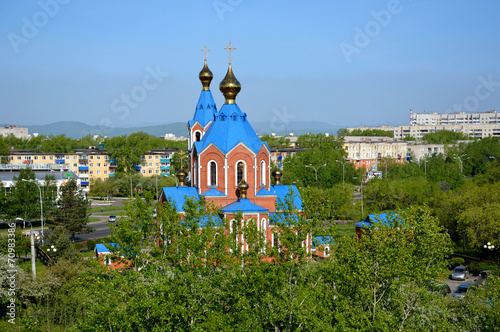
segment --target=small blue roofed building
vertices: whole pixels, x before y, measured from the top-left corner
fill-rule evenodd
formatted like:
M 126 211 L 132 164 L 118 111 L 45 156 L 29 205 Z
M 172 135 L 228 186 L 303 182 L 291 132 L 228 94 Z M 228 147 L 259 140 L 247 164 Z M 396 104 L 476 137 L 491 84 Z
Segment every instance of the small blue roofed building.
M 362 221 L 355 224 L 357 237 L 360 238 L 365 230 L 367 230 L 373 227 L 377 227 L 377 225 L 382 225 L 388 227 L 393 227 L 395 221 L 399 219 L 399 214 L 392 212 L 378 214 L 378 215 L 373 214 L 369 214 L 366 219 Z
M 285 201 L 288 196 L 292 197 L 296 209 L 300 212 L 303 204 L 296 186 L 281 185 L 280 180 L 282 173 L 278 168 L 271 172 L 271 152 L 266 142 L 262 142 L 248 120 L 247 114 L 242 111 L 235 101 L 241 89 L 241 85 L 234 75 L 230 58 L 227 72 L 219 87 L 225 100 L 219 111 L 209 87 L 214 75 L 208 68 L 205 49 L 205 62 L 199 76 L 203 88 L 192 119 L 187 122 L 189 149 L 187 171 L 183 166 L 177 174 L 179 181 L 178 187 L 164 187 L 160 197 L 161 202 L 174 201 L 178 212 L 183 214 L 185 198 L 197 198 L 204 197 L 205 201 L 221 207 L 223 215 L 227 220 L 232 220 L 236 214 L 241 213 L 244 220 L 251 218 L 256 221 L 257 228 L 266 234 L 266 238 L 270 243 L 274 243 L 270 215 L 277 213 L 277 201 Z M 311 238 L 307 237 L 306 244 L 309 249 L 311 245 Z M 230 44 L 227 48 L 230 52 L 235 49 Z M 240 240 L 244 250 L 244 239 Z M 275 181 L 271 185 L 271 175 Z

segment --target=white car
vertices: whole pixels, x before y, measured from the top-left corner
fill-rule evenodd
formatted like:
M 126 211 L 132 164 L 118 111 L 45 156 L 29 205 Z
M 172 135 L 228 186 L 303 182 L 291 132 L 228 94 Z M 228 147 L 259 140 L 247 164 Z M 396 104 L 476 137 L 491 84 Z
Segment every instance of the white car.
M 458 266 L 454 268 L 451 275 L 451 279 L 456 280 L 463 280 L 465 281 L 469 273 L 466 267 L 462 266 Z

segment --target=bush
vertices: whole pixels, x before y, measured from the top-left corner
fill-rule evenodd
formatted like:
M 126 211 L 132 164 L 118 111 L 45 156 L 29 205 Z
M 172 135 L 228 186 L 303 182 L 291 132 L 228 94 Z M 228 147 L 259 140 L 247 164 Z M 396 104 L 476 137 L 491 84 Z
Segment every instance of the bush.
M 452 257 L 454 258 L 449 259 L 447 265 L 449 270 L 451 270 L 457 266 L 464 265 L 465 265 L 465 261 L 463 258 L 459 257 Z
M 471 262 L 468 266 L 469 272 L 473 274 L 477 274 L 481 271 L 486 270 L 490 270 L 493 275 L 497 275 L 498 276 L 500 272 L 500 266 L 494 263 L 488 262 Z
M 86 245 L 88 250 L 94 250 L 95 248 L 96 241 L 95 241 L 91 239 L 90 239 L 86 241 Z

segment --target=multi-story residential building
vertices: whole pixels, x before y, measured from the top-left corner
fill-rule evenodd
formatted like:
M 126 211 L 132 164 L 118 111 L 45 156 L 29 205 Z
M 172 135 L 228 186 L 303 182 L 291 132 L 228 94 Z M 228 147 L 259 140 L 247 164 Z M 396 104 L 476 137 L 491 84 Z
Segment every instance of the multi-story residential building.
M 445 148 L 452 145 L 448 144 L 426 144 L 425 142 L 421 142 L 409 141 L 407 147 L 407 158 L 414 160 L 419 160 L 424 159 L 428 157 L 440 154 L 445 154 Z M 474 141 L 470 140 L 464 141 L 458 141 L 457 144 L 463 143 L 467 144 Z
M 403 163 L 406 158 L 407 152 L 407 143 L 408 142 L 387 137 L 369 136 L 346 136 L 344 140 L 343 147 L 347 153 L 347 159 L 351 161 L 354 164 L 356 168 L 363 167 L 367 168 L 376 167 L 379 160 L 389 158 L 394 162 Z
M 484 138 L 492 136 L 500 136 L 500 124 L 464 124 L 460 125 L 423 125 L 401 126 L 379 126 L 371 127 L 363 126 L 356 128 L 347 128 L 347 130 L 351 131 L 355 129 L 359 129 L 363 130 L 370 129 L 378 129 L 388 131 L 394 133 L 394 138 L 399 139 L 403 139 L 406 137 L 413 137 L 419 139 L 423 138 L 426 134 L 444 130 L 450 131 L 459 132 L 471 137 L 480 138 Z
M 0 127 L 0 135 L 6 137 L 10 135 L 12 135 L 18 138 L 29 138 L 30 136 L 28 133 L 28 129 L 27 127 L 9 126 L 2 126 L 4 127 Z
M 14 181 L 14 177 L 18 178 L 20 174 L 21 169 L 29 168 L 32 169 L 35 175 L 36 182 L 42 187 L 45 183 L 46 175 L 52 176 L 55 180 L 55 184 L 58 189 L 70 179 L 75 179 L 78 185 L 81 185 L 81 181 L 75 172 L 71 171 L 69 166 L 66 164 L 53 164 L 31 163 L 23 163 L 17 164 L 0 164 L 0 180 L 4 189 L 8 192 L 12 186 Z
M 42 167 L 54 170 L 67 170 L 78 175 L 82 189 L 88 193 L 91 182 L 98 179 L 104 181 L 115 175 L 116 165 L 116 160 L 110 158 L 106 150 L 92 147 L 88 149 L 78 149 L 71 153 L 36 152 L 31 150 L 15 150 L 11 151 L 10 155 L 2 157 L 2 161 L 11 164 L 21 164 L 27 167 L 36 168 Z M 136 166 L 136 170 L 144 176 L 152 176 L 157 175 L 170 176 L 171 158 L 177 149 L 160 149 L 158 150 L 150 150 L 142 159 L 142 164 Z
M 418 113 L 410 111 L 410 125 L 451 125 L 474 124 L 500 124 L 500 114 L 493 110 L 492 111 L 472 113 L 461 112 L 440 114 L 435 112 L 429 113 Z

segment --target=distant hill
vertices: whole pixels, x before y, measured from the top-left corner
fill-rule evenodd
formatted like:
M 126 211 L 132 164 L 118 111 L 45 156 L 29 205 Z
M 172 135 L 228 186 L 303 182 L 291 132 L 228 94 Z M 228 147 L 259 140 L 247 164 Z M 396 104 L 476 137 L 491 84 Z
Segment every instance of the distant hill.
M 296 136 L 305 134 L 310 133 L 314 134 L 323 133 L 328 133 L 331 135 L 336 135 L 337 131 L 342 128 L 344 128 L 347 126 L 343 126 L 335 125 L 330 123 L 315 121 L 296 121 L 284 123 L 273 123 L 269 121 L 267 122 L 253 122 L 252 126 L 256 132 L 260 135 L 268 135 L 272 133 L 276 133 L 276 135 L 283 136 L 292 133 Z
M 28 130 L 30 134 L 37 133 L 41 135 L 53 135 L 55 136 L 65 134 L 66 136 L 74 139 L 83 137 L 89 134 L 93 135 L 97 134 L 110 137 L 125 135 L 141 131 L 154 136 L 162 136 L 168 133 L 172 133 L 178 136 L 187 136 L 187 124 L 184 122 L 180 122 L 168 124 L 151 126 L 120 128 L 113 128 L 96 125 L 88 125 L 82 122 L 70 121 L 63 121 L 45 125 L 40 125 L 28 126 Z M 290 133 L 297 135 L 305 134 L 310 132 L 314 134 L 323 133 L 329 133 L 334 136 L 339 129 L 345 127 L 323 122 L 313 121 L 293 122 L 282 123 L 260 122 L 253 122 L 252 126 L 259 135 L 264 135 L 274 133 L 278 135 L 286 135 Z
M 80 138 L 89 134 L 93 135 L 98 134 L 110 137 L 125 135 L 141 131 L 154 136 L 162 136 L 168 133 L 172 133 L 178 136 L 186 136 L 187 134 L 186 123 L 181 122 L 161 125 L 137 127 L 119 128 L 113 128 L 96 125 L 88 125 L 82 122 L 70 121 L 63 121 L 45 125 L 28 126 L 28 130 L 30 134 L 37 133 L 41 135 L 53 135 L 55 136 L 64 134 L 68 137 L 74 138 Z

